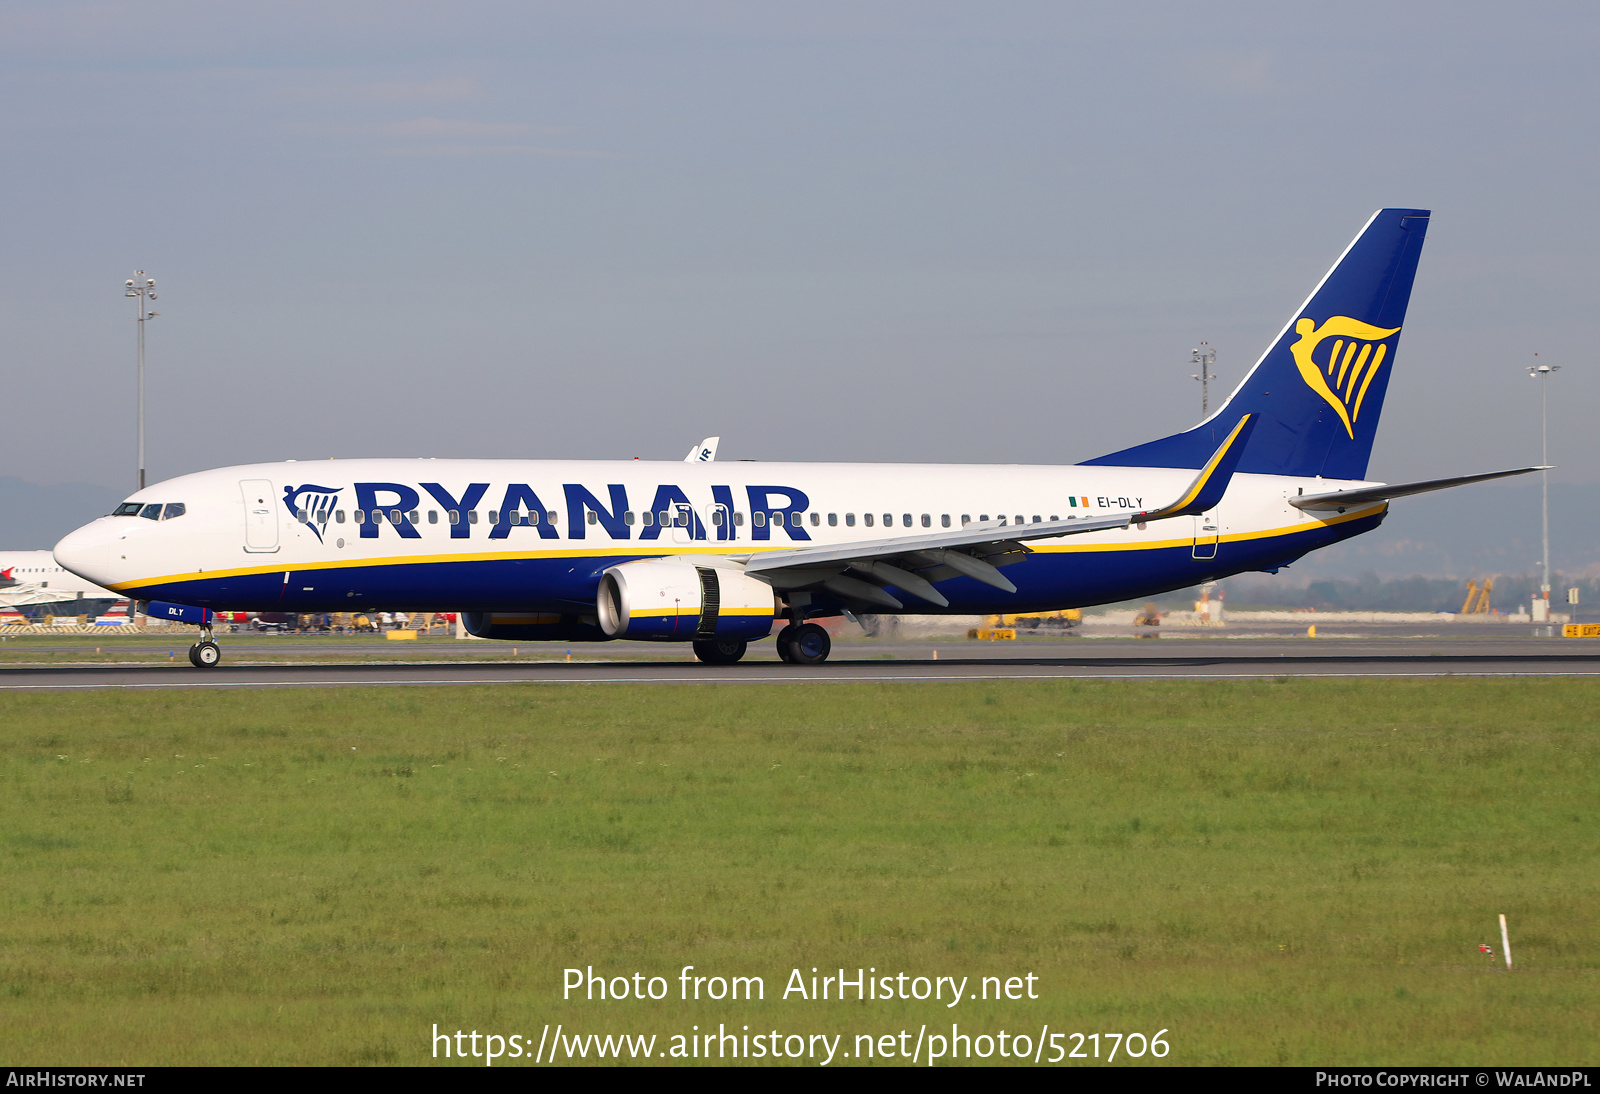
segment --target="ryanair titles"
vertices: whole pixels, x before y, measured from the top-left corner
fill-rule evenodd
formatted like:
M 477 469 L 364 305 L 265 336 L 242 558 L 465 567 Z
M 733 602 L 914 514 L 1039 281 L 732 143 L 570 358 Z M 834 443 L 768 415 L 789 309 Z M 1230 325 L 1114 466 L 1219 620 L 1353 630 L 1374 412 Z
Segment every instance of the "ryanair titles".
M 811 540 L 803 524 L 811 501 L 803 491 L 784 485 L 754 485 L 743 487 L 745 506 L 736 506 L 732 486 L 711 486 L 712 504 L 696 505 L 681 487 L 667 483 L 656 488 L 648 508 L 635 513 L 624 484 L 607 484 L 602 495 L 581 484 L 565 484 L 542 495 L 528 483 L 511 483 L 498 488 L 489 483 L 470 483 L 458 488 L 438 483 L 355 482 L 346 501 L 342 488 L 310 485 L 284 488 L 284 503 L 294 518 L 312 528 L 320 538 L 329 523 L 344 523 L 346 504 L 362 539 L 375 539 L 387 533 L 405 539 L 419 538 L 422 508 L 428 506 L 428 523 L 445 522 L 453 539 L 472 539 L 475 529 L 486 530 L 488 539 L 505 539 L 518 529 L 545 539 L 563 538 L 559 520 L 565 511 L 565 539 L 587 539 L 591 528 L 613 539 L 651 541 L 666 535 L 673 540 L 731 541 L 747 537 L 754 541 L 772 540 L 776 529 L 795 542 Z M 546 504 L 559 499 L 562 510 Z

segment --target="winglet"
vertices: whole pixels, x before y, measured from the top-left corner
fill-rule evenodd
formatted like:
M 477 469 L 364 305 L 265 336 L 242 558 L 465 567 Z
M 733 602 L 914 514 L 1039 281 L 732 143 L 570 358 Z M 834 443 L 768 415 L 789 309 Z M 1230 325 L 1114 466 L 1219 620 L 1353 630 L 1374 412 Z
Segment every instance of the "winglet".
M 1179 499 L 1163 508 L 1136 516 L 1134 521 L 1148 521 L 1206 512 L 1215 506 L 1221 499 L 1241 458 L 1258 418 L 1253 412 L 1243 415 L 1232 431 L 1212 455 Z

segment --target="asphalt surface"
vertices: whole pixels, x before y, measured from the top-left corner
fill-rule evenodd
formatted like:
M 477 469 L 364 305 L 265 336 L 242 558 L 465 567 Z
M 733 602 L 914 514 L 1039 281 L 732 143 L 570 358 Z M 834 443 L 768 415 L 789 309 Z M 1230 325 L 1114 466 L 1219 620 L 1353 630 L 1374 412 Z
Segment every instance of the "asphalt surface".
M 692 661 L 688 649 L 640 644 L 612 644 L 573 651 L 576 660 L 419 660 L 408 663 L 380 662 L 230 664 L 225 640 L 223 665 L 206 671 L 185 663 L 0 667 L 0 691 L 105 689 L 444 686 L 531 683 L 600 684 L 748 684 L 895 681 L 1071 679 L 1247 679 L 1305 677 L 1600 676 L 1600 640 L 1499 637 L 1494 638 L 1252 639 L 1196 639 L 1149 641 L 1035 640 L 1014 643 L 930 642 L 839 642 L 826 665 L 807 667 L 780 664 L 768 644 L 755 645 L 746 660 L 734 666 L 705 666 Z M 357 659 L 367 650 L 339 650 Z M 257 650 L 239 657 L 257 660 Z

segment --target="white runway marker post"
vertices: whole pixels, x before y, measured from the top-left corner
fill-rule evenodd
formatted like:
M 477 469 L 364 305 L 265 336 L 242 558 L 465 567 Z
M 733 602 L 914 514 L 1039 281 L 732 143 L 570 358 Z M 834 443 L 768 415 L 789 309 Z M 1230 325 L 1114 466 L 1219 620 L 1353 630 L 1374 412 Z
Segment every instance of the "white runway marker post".
M 1503 953 L 1508 971 L 1512 968 L 1512 958 L 1510 949 L 1506 915 L 1502 912 L 1499 916 L 1499 921 L 1502 938 Z

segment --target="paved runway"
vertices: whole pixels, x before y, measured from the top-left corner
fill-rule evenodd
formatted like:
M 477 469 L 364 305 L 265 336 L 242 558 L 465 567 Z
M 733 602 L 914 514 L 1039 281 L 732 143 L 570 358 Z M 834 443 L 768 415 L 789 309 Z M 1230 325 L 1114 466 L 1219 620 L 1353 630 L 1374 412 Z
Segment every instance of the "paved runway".
M 835 658 L 820 667 L 797 667 L 777 663 L 769 647 L 755 646 L 749 659 L 735 666 L 715 667 L 694 663 L 677 647 L 613 645 L 574 652 L 595 660 L 377 663 L 291 664 L 228 664 L 208 671 L 170 664 L 23 666 L 0 669 L 0 691 L 105 689 L 444 686 L 531 683 L 574 684 L 748 684 L 895 681 L 1077 679 L 1247 679 L 1305 677 L 1600 676 L 1600 641 L 1522 638 L 1483 639 L 1249 640 L 1205 639 L 1157 642 L 1058 640 L 998 644 L 849 642 L 835 645 Z

